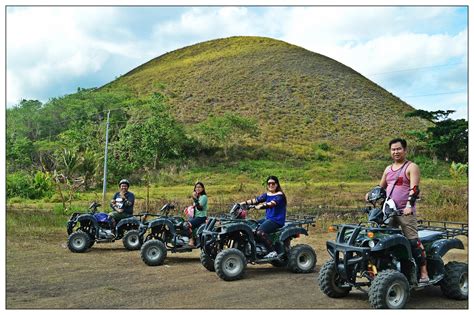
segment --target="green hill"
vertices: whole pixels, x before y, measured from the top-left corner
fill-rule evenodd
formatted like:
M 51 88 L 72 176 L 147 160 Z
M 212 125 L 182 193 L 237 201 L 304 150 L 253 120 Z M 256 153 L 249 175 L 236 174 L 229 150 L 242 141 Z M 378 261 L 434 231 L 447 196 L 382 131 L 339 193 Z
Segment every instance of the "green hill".
M 428 123 L 417 118 L 407 118 L 403 115 L 414 108 L 350 68 L 330 58 L 278 40 L 259 37 L 233 37 L 204 42 L 170 52 L 151 60 L 104 86 L 101 90 L 130 90 L 140 96 L 158 92 L 167 95 L 177 119 L 183 123 L 190 124 L 201 122 L 210 114 L 218 115 L 228 111 L 257 118 L 261 129 L 261 136 L 254 144 L 266 143 L 271 147 L 283 149 L 290 147 L 305 153 L 316 143 L 328 143 L 332 146 L 350 150 L 364 148 L 368 145 L 402 135 L 407 131 L 405 126 L 419 126 L 424 128 Z

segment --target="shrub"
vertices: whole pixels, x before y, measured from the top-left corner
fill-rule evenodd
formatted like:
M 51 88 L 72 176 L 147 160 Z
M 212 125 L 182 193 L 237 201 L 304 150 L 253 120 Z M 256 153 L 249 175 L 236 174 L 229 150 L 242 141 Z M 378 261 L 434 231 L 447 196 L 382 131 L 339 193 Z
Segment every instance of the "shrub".
M 7 175 L 7 198 L 20 197 L 30 199 L 39 199 L 45 197 L 51 197 L 53 193 L 53 183 L 50 176 L 46 173 L 40 172 L 38 171 L 33 177 L 27 173 L 23 172 L 18 172 Z
M 7 194 L 7 198 L 20 197 L 29 198 L 30 192 L 31 194 L 30 188 L 29 179 L 27 174 L 22 172 L 18 172 L 11 174 L 7 174 L 6 181 Z

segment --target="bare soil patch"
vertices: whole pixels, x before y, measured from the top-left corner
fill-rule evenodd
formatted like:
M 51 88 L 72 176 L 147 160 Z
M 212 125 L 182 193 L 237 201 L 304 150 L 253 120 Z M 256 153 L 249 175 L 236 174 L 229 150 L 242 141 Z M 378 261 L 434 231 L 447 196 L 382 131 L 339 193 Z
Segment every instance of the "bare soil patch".
M 139 251 L 128 251 L 123 248 L 121 241 L 107 244 L 95 244 L 87 253 L 75 254 L 69 251 L 66 246 L 66 234 L 53 234 L 44 239 L 34 239 L 22 242 L 12 239 L 7 239 L 6 263 L 6 309 L 363 309 L 370 308 L 367 294 L 354 290 L 348 297 L 341 299 L 332 299 L 324 295 L 319 289 L 317 278 L 321 266 L 329 258 L 325 246 L 326 239 L 334 239 L 335 234 L 310 231 L 310 236 L 303 237 L 296 242 L 309 244 L 316 250 L 318 260 L 315 272 L 310 274 L 293 274 L 284 269 L 277 268 L 270 265 L 248 265 L 246 273 L 242 280 L 231 282 L 222 281 L 215 273 L 207 271 L 199 262 L 199 250 L 182 254 L 169 254 L 163 266 L 151 267 L 144 264 L 140 258 Z M 431 287 L 413 292 L 406 308 L 427 309 L 466 309 L 469 302 L 446 299 L 438 287 Z M 467 262 L 467 251 L 456 250 L 448 254 L 447 259 Z M 462 240 L 467 247 L 467 238 Z

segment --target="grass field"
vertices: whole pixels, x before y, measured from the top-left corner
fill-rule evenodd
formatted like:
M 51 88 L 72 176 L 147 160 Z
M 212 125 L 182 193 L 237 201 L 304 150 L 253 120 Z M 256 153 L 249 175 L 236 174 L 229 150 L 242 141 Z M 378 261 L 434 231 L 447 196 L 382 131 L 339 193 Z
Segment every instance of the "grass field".
M 364 219 L 362 212 L 355 210 L 367 206 L 363 200 L 365 193 L 377 183 L 370 181 L 340 182 L 281 182 L 288 200 L 288 214 L 300 213 L 313 214 L 317 216 L 317 227 L 325 230 L 330 224 L 359 221 Z M 7 236 L 19 236 L 24 233 L 32 233 L 39 236 L 54 230 L 64 230 L 70 213 L 76 211 L 85 211 L 92 200 L 102 201 L 102 191 L 97 191 L 78 194 L 70 209 L 65 212 L 57 195 L 45 200 L 25 200 L 17 198 L 7 199 L 7 208 L 25 211 L 7 212 Z M 422 183 L 421 199 L 417 204 L 418 217 L 424 219 L 468 222 L 468 210 L 467 181 L 426 179 Z M 231 204 L 253 197 L 265 191 L 263 184 L 256 181 L 251 181 L 245 178 L 224 184 L 217 184 L 211 178 L 203 179 L 209 199 L 210 214 L 226 212 Z M 148 212 L 157 212 L 162 205 L 168 202 L 174 202 L 177 206 L 176 214 L 180 214 L 183 208 L 191 203 L 192 184 L 182 184 L 172 186 L 152 185 L 149 190 Z M 135 214 L 147 210 L 147 187 L 132 186 L 130 190 L 136 194 Z M 254 217 L 264 217 L 264 210 L 256 210 L 250 215 Z M 117 187 L 109 187 L 106 200 L 108 202 Z M 108 206 L 102 206 L 102 211 L 109 211 Z

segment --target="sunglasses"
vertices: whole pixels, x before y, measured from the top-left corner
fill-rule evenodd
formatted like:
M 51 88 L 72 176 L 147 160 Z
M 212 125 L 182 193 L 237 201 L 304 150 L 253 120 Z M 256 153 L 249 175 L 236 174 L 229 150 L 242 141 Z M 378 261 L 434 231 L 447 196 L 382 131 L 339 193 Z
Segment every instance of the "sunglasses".
M 272 185 L 276 185 L 276 182 L 268 182 L 267 184 L 268 186 Z

